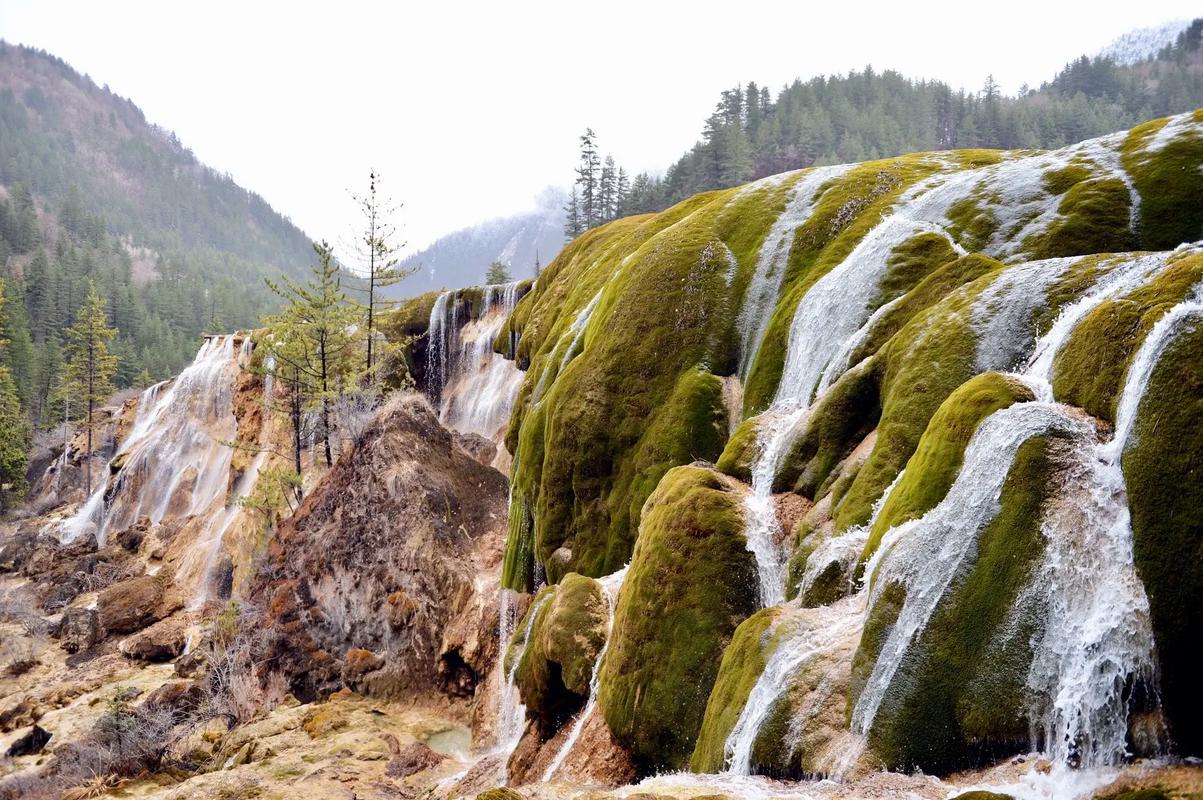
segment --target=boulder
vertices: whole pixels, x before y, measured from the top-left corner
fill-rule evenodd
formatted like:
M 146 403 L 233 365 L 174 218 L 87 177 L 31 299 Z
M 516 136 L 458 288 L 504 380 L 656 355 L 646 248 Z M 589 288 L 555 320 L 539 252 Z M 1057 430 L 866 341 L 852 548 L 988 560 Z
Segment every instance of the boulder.
M 386 769 L 386 774 L 393 778 L 404 778 L 431 768 L 442 762 L 445 758 L 421 742 L 413 742 L 399 750 L 390 760 Z
M 639 535 L 624 584 L 619 592 L 610 645 L 601 667 L 600 706 L 616 740 L 632 753 L 641 772 L 683 769 L 688 764 L 723 653 L 738 624 L 759 607 L 758 576 L 754 559 L 746 544 L 741 490 L 734 481 L 705 466 L 678 467 L 667 473 L 644 506 Z
M 132 633 L 165 617 L 169 610 L 164 606 L 164 584 L 158 577 L 144 575 L 120 582 L 104 590 L 100 595 L 97 603 L 100 616 L 100 623 L 106 632 L 120 634 Z
M 119 651 L 128 658 L 149 663 L 162 663 L 174 660 L 184 652 L 186 641 L 186 621 L 172 618 L 162 620 L 137 633 L 121 641 L 118 647 Z
M 51 738 L 51 734 L 35 723 L 31 729 L 13 742 L 6 751 L 9 758 L 36 754 L 41 752 Z
M 59 629 L 59 635 L 63 649 L 67 652 L 73 654 L 82 652 L 90 649 L 104 638 L 104 634 L 100 622 L 100 616 L 97 610 L 92 608 L 70 608 L 64 612 Z

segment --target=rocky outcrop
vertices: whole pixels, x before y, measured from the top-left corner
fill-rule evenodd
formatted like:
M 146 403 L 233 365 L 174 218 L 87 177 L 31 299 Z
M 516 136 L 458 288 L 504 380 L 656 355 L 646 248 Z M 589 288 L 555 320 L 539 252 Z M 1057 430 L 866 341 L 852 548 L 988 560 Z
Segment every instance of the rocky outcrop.
M 251 590 L 251 599 L 265 611 L 270 644 L 266 654 L 288 678 L 293 692 L 301 699 L 322 696 L 346 684 L 369 694 L 403 696 L 434 692 L 470 699 L 496 648 L 482 646 L 482 640 L 495 637 L 496 617 L 484 609 L 497 594 L 482 577 L 496 573 L 504 525 L 506 482 L 502 475 L 472 459 L 439 424 L 425 398 L 412 394 L 396 397 L 379 411 L 361 441 L 328 472 L 272 540 L 263 569 Z

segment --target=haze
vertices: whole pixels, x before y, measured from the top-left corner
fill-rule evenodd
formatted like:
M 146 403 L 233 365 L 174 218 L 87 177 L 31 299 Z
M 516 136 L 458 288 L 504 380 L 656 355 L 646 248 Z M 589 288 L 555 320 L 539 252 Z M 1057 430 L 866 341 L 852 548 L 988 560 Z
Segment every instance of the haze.
M 140 105 L 150 120 L 173 131 L 205 162 L 259 193 L 315 238 L 343 239 L 356 218 L 347 190 L 363 187 L 370 166 L 383 172 L 389 192 L 406 204 L 400 219 L 411 250 L 451 230 L 529 207 L 543 186 L 570 182 L 577 136 L 588 125 L 598 131 L 602 146 L 630 171 L 661 170 L 693 143 L 720 90 L 749 79 L 776 89 L 793 78 L 858 69 L 869 64 L 976 90 L 991 72 L 1009 93 L 1024 83 L 1038 86 L 1075 54 L 1094 52 L 1124 31 L 1194 14 L 1197 2 L 1162 0 L 1110 6 L 1105 14 L 1085 14 L 1077 3 L 1019 2 L 1004 4 L 986 28 L 966 17 L 963 2 L 884 4 L 870 11 L 859 5 L 749 2 L 725 4 L 622 2 L 594 5 L 555 3 L 409 3 L 379 9 L 368 4 L 206 3 L 203 10 L 170 3 L 64 3 L 3 0 L 0 4 L 0 38 L 45 49 Z

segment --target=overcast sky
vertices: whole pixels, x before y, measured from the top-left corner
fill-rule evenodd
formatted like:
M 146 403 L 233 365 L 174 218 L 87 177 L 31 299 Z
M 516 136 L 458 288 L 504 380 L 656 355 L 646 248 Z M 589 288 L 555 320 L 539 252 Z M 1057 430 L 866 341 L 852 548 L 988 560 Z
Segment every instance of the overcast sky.
M 1097 50 L 1123 31 L 1199 14 L 1198 0 L 1150 0 L 1115 5 L 1023 0 L 989 4 L 958 2 L 825 3 L 740 1 L 720 3 L 611 0 L 597 3 L 441 2 L 362 3 L 174 2 L 54 2 L 50 0 L 0 0 L 0 38 L 45 49 L 140 105 L 150 120 L 174 131 L 202 160 L 259 193 L 315 238 L 343 239 L 355 219 L 347 190 L 365 185 L 368 168 L 376 166 L 394 196 L 406 204 L 400 219 L 411 248 L 485 218 L 527 209 L 543 186 L 569 182 L 577 138 L 587 124 L 627 170 L 661 169 L 694 142 L 721 89 L 750 79 L 777 89 L 791 79 L 872 66 L 977 89 L 991 72 L 1009 93 L 1025 82 L 1038 86 L 1074 55 Z

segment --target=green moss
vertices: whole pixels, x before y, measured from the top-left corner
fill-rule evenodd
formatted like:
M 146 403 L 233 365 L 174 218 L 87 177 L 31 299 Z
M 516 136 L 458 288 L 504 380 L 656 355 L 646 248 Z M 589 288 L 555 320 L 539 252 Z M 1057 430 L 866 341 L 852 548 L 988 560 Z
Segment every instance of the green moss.
M 1041 511 L 1060 459 L 1061 439 L 1051 435 L 1031 438 L 1019 448 L 1000 494 L 1000 513 L 979 534 L 976 558 L 953 583 L 925 626 L 907 649 L 878 710 L 868 737 L 871 750 L 891 769 L 919 769 L 940 774 L 1027 749 L 1029 730 L 1024 714 L 1024 688 L 1031 657 L 1029 636 L 997 637 L 1044 548 L 1040 527 Z M 863 639 L 853 667 L 866 679 L 884 638 L 882 622 L 875 637 Z M 896 597 L 883 598 L 884 611 L 873 610 L 869 618 L 897 619 Z
M 897 303 L 885 312 L 870 331 L 861 345 L 852 352 L 848 363 L 856 364 L 876 352 L 909 321 L 918 314 L 939 302 L 959 288 L 974 281 L 984 275 L 1005 269 L 1002 263 L 979 253 L 971 253 L 937 269 L 925 278 Z
M 1186 297 L 1193 286 L 1203 280 L 1203 256 L 1196 254 L 1180 254 L 1172 258 L 1172 264 L 1152 280 L 1126 295 L 1103 302 L 1080 322 L 1055 360 L 1052 381 L 1055 395 L 1064 402 L 1081 407 L 1093 416 L 1109 421 L 1114 419 L 1114 408 L 1130 361 L 1147 332 L 1164 312 Z
M 970 196 L 952 204 L 948 212 L 949 232 L 967 251 L 978 251 L 985 247 L 994 235 L 998 226 L 998 220 L 991 211 L 982 204 L 980 197 Z
M 1034 259 L 1058 257 L 1094 253 L 1119 252 L 1131 249 L 1134 242 L 1130 216 L 1131 197 L 1127 187 L 1119 178 L 1103 178 L 1079 181 L 1073 185 L 1065 194 L 1058 208 L 1058 217 L 1044 232 L 1026 239 L 1022 248 Z
M 880 285 L 880 294 L 871 305 L 875 309 L 907 293 L 923 279 L 940 267 L 957 260 L 958 256 L 946 236 L 932 232 L 928 232 L 911 237 L 894 248 L 889 257 L 887 272 Z
M 714 460 L 721 452 L 728 431 L 720 381 L 701 367 L 728 352 L 734 312 L 731 296 L 732 255 L 713 234 L 714 217 L 730 198 L 730 192 L 690 200 L 670 235 L 657 235 L 665 222 L 657 215 L 653 233 L 618 226 L 612 233 L 622 242 L 609 248 L 591 268 L 590 280 L 605 287 L 584 334 L 584 349 L 545 389 L 539 403 L 530 403 L 532 387 L 556 346 L 550 337 L 533 364 L 511 422 L 511 441 L 516 447 L 513 481 L 518 510 L 512 510 L 505 579 L 511 588 L 529 588 L 531 554 L 546 566 L 552 580 L 570 570 L 597 577 L 613 571 L 629 560 L 639 508 L 668 467 L 698 459 Z M 544 301 L 565 282 L 572 284 L 573 309 L 584 307 L 589 286 L 561 271 L 548 289 L 532 291 L 533 303 Z M 550 330 L 564 333 L 576 311 L 561 315 Z M 522 334 L 524 342 L 536 317 L 530 317 Z
M 1203 753 L 1203 688 L 1198 675 L 1198 643 L 1203 624 L 1203 521 L 1203 367 L 1203 327 L 1197 315 L 1181 327 L 1152 372 L 1128 446 L 1122 460 L 1132 518 L 1134 559 L 1148 596 L 1161 670 L 1161 698 L 1174 742 L 1182 754 Z
M 780 612 L 779 608 L 765 608 L 742 622 L 735 631 L 730 644 L 724 652 L 715 683 L 708 700 L 701 729 L 690 762 L 690 771 L 714 774 L 725 767 L 725 742 L 743 710 L 750 692 L 764 670 L 766 660 L 774 649 L 777 641 L 770 629 Z
M 1173 796 L 1159 787 L 1146 787 L 1134 789 L 1125 789 L 1117 791 L 1109 791 L 1095 795 L 1096 800 L 1172 800 Z M 1189 794 L 1185 797 L 1192 797 L 1195 795 Z
M 605 641 L 608 612 L 607 603 L 598 582 L 574 573 L 566 575 L 558 585 L 547 590 L 552 593 L 552 598 L 540 607 L 515 673 L 515 681 L 528 712 L 549 732 L 578 710 L 588 696 L 591 676 L 598 655 Z M 525 620 L 518 630 L 519 637 L 525 628 Z
M 757 573 L 753 556 L 746 547 L 741 496 L 722 476 L 710 469 L 686 466 L 669 471 L 646 503 L 630 567 L 617 604 L 610 648 L 601 668 L 600 705 L 614 737 L 631 752 L 642 772 L 684 768 L 692 752 L 723 653 L 739 623 L 758 609 Z
M 815 498 L 833 470 L 877 424 L 881 412 L 880 401 L 879 373 L 870 362 L 849 370 L 835 383 L 813 410 L 805 431 L 798 439 L 775 478 L 774 491 L 793 490 L 806 497 Z
M 1203 204 L 1198 200 L 1203 194 L 1203 137 L 1197 130 L 1177 137 L 1155 153 L 1148 152 L 1147 146 L 1151 138 L 1166 124 L 1167 120 L 1157 120 L 1133 128 L 1123 145 L 1123 164 L 1141 198 L 1140 229 L 1140 246 L 1148 250 L 1170 249 L 1178 244 L 1203 238 Z M 1203 110 L 1194 112 L 1194 119 L 1203 123 Z
M 860 164 L 822 188 L 811 217 L 796 232 L 777 305 L 768 325 L 755 363 L 750 369 L 745 387 L 744 412 L 748 417 L 764 410 L 772 400 L 783 369 L 789 329 L 795 310 L 803 295 L 821 277 L 844 260 L 907 188 L 941 168 L 939 162 L 920 156 L 905 157 Z M 974 155 L 968 154 L 965 163 L 972 163 Z
M 1079 163 L 1071 163 L 1065 167 L 1047 172 L 1043 177 L 1044 188 L 1047 193 L 1055 195 L 1063 195 L 1076 185 L 1092 177 L 1092 172 L 1086 165 Z
M 980 423 L 994 412 L 1018 402 L 1036 399 L 1032 391 L 1018 380 L 991 372 L 979 375 L 966 382 L 945 400 L 932 418 L 907 466 L 906 473 L 887 499 L 871 532 L 863 557 L 867 559 L 876 549 L 886 531 L 902 522 L 921 516 L 940 502 L 954 482 L 961 466 L 965 449 Z
M 953 800 L 1014 800 L 1013 796 L 1006 794 L 982 790 L 976 790 L 963 793 L 956 796 Z
M 761 420 L 757 417 L 752 417 L 741 422 L 727 442 L 716 464 L 720 471 L 747 483 L 751 483 L 751 468 L 759 453 L 759 434 L 758 427 Z
M 970 308 L 973 300 L 997 273 L 989 273 L 930 309 L 916 315 L 884 347 L 874 365 L 882 391 L 882 414 L 873 451 L 832 513 L 838 530 L 869 522 L 873 505 L 909 460 L 930 420 L 943 401 L 959 386 L 975 374 L 976 339 L 969 325 Z

